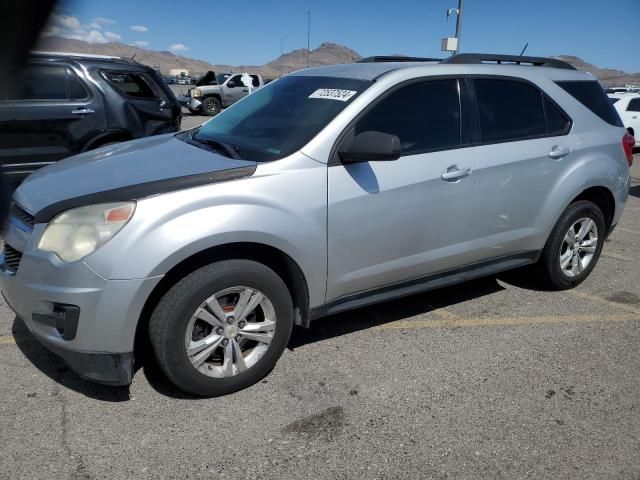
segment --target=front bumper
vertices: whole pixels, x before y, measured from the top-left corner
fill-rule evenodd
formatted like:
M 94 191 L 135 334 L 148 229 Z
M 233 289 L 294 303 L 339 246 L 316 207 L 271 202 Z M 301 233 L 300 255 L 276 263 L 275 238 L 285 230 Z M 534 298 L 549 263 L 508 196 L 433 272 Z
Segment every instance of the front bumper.
M 146 300 L 161 277 L 127 280 L 109 280 L 100 276 L 83 262 L 63 263 L 53 254 L 27 249 L 21 258 L 17 270 L 13 271 L 5 263 L 4 255 L 0 256 L 0 288 L 7 303 L 22 320 L 38 340 L 62 359 L 83 378 L 111 385 L 130 384 L 133 371 L 133 349 L 138 321 Z M 14 239 L 10 233 L 4 238 L 10 246 Z

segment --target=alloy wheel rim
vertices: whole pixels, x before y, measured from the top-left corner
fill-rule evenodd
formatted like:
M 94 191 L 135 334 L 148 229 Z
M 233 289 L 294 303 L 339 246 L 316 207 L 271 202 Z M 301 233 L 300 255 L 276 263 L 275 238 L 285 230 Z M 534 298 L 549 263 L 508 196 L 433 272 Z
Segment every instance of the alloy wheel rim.
M 266 353 L 274 336 L 276 325 L 275 311 L 271 302 L 263 293 L 256 289 L 244 286 L 237 286 L 222 290 L 208 298 L 201 304 L 192 316 L 188 324 L 185 335 L 185 351 L 192 366 L 201 373 L 214 378 L 225 378 L 237 375 L 253 367 Z
M 596 252 L 598 244 L 598 230 L 595 221 L 590 218 L 583 218 L 576 221 L 568 230 L 564 236 L 560 250 L 559 259 L 560 268 L 563 274 L 570 278 L 575 277 L 583 272 L 591 263 Z

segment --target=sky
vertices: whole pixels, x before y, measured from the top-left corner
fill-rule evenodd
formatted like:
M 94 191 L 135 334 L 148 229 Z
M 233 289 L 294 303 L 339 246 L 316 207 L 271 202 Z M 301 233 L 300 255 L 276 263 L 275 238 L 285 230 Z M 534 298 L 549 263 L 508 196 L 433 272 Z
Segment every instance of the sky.
M 46 32 L 99 43 L 117 41 L 155 50 L 169 50 L 182 55 L 219 64 L 263 64 L 279 57 L 281 38 L 285 52 L 307 46 L 307 12 L 311 12 L 311 49 L 317 48 L 322 42 L 333 42 L 352 48 L 363 56 L 401 53 L 408 55 L 438 57 L 445 55 L 440 49 L 441 39 L 455 33 L 455 14 L 447 21 L 446 10 L 457 7 L 457 0 L 266 0 L 181 2 L 177 0 L 67 0 L 57 6 Z M 575 55 L 602 68 L 615 68 L 632 73 L 640 72 L 640 0 L 464 0 L 461 52 L 518 54 L 528 41 L 527 55 L 545 56 L 562 54 Z

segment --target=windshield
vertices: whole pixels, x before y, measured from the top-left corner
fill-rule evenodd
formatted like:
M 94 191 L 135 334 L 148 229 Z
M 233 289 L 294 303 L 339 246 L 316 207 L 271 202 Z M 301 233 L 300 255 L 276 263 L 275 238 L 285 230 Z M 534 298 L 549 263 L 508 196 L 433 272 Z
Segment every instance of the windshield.
M 232 147 L 242 159 L 262 162 L 276 160 L 287 156 L 300 149 L 307 143 L 355 98 L 372 83 L 368 81 L 330 77 L 290 76 L 278 80 L 256 91 L 234 106 L 226 110 L 203 125 L 191 135 L 194 141 L 215 141 Z
M 217 74 L 216 76 L 216 80 L 217 84 L 221 85 L 232 75 L 228 73 L 224 73 L 222 74 Z

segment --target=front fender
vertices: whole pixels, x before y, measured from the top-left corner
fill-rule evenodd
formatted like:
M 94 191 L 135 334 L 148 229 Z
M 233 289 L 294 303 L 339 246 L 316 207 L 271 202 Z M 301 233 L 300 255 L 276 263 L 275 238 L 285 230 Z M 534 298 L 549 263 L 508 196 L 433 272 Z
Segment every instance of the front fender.
M 258 243 L 278 249 L 297 262 L 307 281 L 311 306 L 322 303 L 324 300 L 326 273 L 326 165 L 319 168 L 296 170 L 278 175 L 266 175 L 185 190 L 147 198 L 138 202 L 134 216 L 128 225 L 102 248 L 85 259 L 86 264 L 107 279 L 139 279 L 164 275 L 183 260 L 206 249 L 232 243 Z M 279 195 L 286 190 L 288 195 Z

